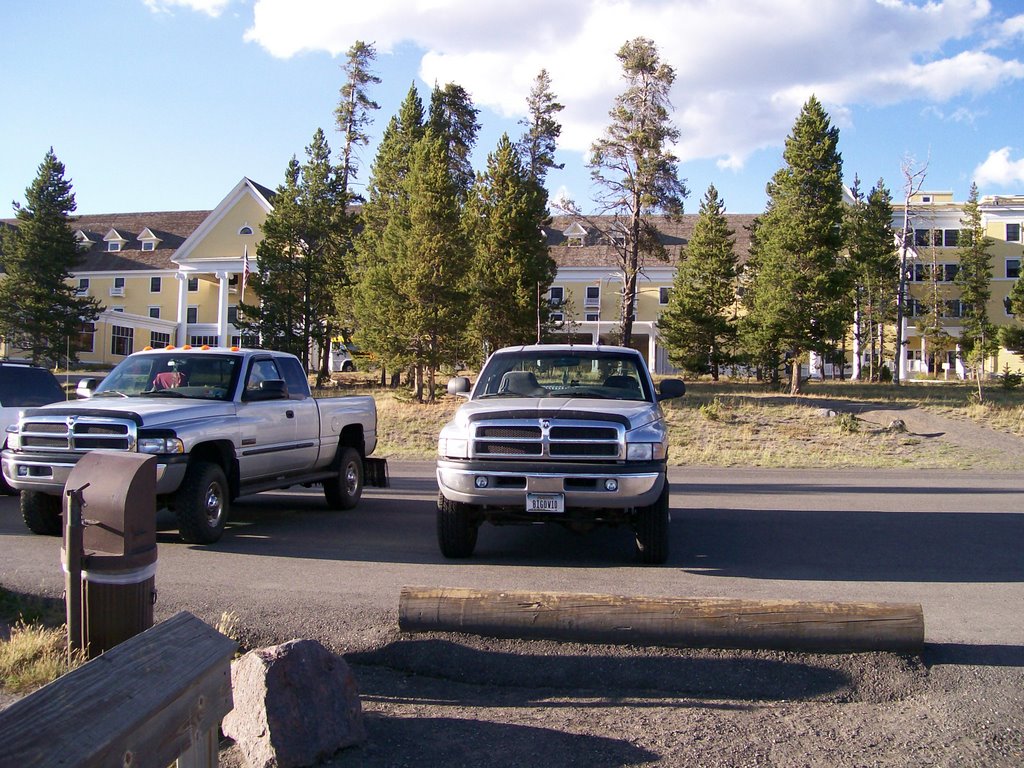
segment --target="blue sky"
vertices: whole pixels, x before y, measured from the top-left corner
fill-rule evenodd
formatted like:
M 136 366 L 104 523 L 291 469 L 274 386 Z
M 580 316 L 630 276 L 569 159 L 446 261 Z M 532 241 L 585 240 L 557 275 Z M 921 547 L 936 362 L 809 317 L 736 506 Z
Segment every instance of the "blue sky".
M 1024 194 L 1024 7 L 1018 0 L 576 0 L 376 0 L 372 3 L 329 0 L 50 0 L 36 3 L 5 3 L 0 58 L 5 95 L 0 127 L 0 217 L 11 217 L 51 145 L 74 184 L 79 214 L 212 209 L 244 175 L 273 188 L 280 183 L 292 154 L 300 157 L 318 126 L 338 148 L 333 112 L 343 80 L 344 53 L 356 39 L 374 43 L 378 51 L 374 142 L 362 152 L 361 183 L 367 180 L 379 134 L 414 82 L 426 103 L 434 83 L 456 82 L 467 89 L 482 112 L 475 166 L 480 169 L 503 131 L 518 138 L 528 90 L 540 68 L 547 68 L 563 110 L 559 158 L 566 168 L 548 177 L 552 195 L 563 194 L 592 211 L 587 150 L 604 129 L 612 102 L 624 86 L 615 51 L 637 35 L 652 38 L 677 75 L 672 100 L 681 138 L 676 153 L 691 192 L 686 210 L 696 212 L 707 185 L 715 184 L 733 213 L 763 211 L 765 184 L 781 163 L 782 145 L 802 104 L 814 92 L 838 126 L 847 184 L 858 174 L 867 188 L 882 177 L 897 201 L 902 199 L 904 161 L 928 166 L 925 189 L 951 191 L 962 201 L 975 180 L 982 194 Z

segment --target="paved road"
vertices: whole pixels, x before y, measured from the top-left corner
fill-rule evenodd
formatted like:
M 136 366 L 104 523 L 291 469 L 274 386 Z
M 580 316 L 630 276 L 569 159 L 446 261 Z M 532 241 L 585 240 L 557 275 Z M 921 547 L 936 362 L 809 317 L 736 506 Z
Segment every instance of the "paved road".
M 373 627 L 394 626 L 400 587 L 410 585 L 593 592 L 623 594 L 920 602 L 925 607 L 926 641 L 954 646 L 1023 646 L 1024 638 L 1024 478 L 1014 475 L 916 471 L 857 471 L 672 469 L 672 553 L 667 566 L 652 568 L 635 565 L 628 530 L 601 530 L 582 535 L 548 527 L 483 527 L 474 559 L 452 563 L 440 558 L 435 539 L 432 464 L 400 463 L 391 466 L 392 488 L 368 490 L 359 508 L 346 514 L 327 511 L 319 489 L 296 489 L 241 499 L 223 541 L 208 548 L 181 544 L 170 526 L 159 534 L 158 620 L 184 608 L 210 621 L 229 609 L 276 636 L 360 637 L 360 644 L 373 640 Z M 0 498 L 0 585 L 23 592 L 60 594 L 59 540 L 29 534 L 19 520 L 16 498 Z

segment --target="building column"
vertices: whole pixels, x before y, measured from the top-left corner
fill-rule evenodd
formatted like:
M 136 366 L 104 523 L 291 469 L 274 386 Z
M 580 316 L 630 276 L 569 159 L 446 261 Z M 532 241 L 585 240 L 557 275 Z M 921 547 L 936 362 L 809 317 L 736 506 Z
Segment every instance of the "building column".
M 177 323 L 174 342 L 175 346 L 181 347 L 187 343 L 187 283 L 188 279 L 187 275 L 179 272 L 174 275 L 178 282 Z
M 230 273 L 226 272 L 217 272 L 215 275 L 219 281 L 218 300 L 218 311 L 217 322 L 218 344 L 225 347 L 230 346 L 230 338 L 228 330 L 228 313 L 229 285 Z

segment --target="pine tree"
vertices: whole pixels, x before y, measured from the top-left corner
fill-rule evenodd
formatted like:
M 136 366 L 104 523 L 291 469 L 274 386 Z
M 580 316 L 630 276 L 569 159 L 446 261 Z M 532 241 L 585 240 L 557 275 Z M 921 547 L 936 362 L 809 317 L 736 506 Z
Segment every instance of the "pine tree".
M 731 359 L 730 351 L 736 335 L 734 323 L 729 319 L 728 310 L 736 301 L 737 257 L 734 248 L 734 231 L 729 228 L 725 213 L 725 205 L 714 185 L 710 185 L 702 202 L 692 236 L 680 258 L 668 306 L 657 323 L 659 334 L 668 350 L 670 361 L 676 366 L 698 374 L 710 372 L 714 380 L 718 380 L 721 365 Z
M 0 245 L 1 262 L 5 275 L 0 281 L 0 335 L 9 347 L 25 350 L 33 362 L 53 367 L 67 355 L 74 362 L 80 349 L 79 337 L 83 322 L 93 322 L 99 315 L 98 299 L 77 296 L 76 288 L 68 282 L 72 272 L 82 261 L 71 223 L 76 204 L 71 182 L 65 178 L 65 168 L 50 147 L 39 167 L 36 178 L 25 192 L 25 207 L 15 204 L 16 226 L 4 232 Z
M 264 237 L 257 249 L 258 270 L 250 282 L 260 301 L 256 306 L 241 304 L 242 325 L 248 332 L 260 335 L 263 344 L 294 353 L 309 370 L 314 367 L 311 355 L 314 348 L 330 347 L 330 321 L 334 314 L 335 274 L 345 248 L 344 232 L 338 228 L 338 212 L 343 209 L 339 176 L 330 159 L 331 151 L 322 129 L 318 128 L 306 150 L 306 163 L 301 165 L 293 156 L 286 172 L 284 184 L 278 188 L 273 209 L 264 222 Z
M 465 281 L 470 262 L 470 248 L 462 227 L 459 183 L 452 175 L 445 140 L 429 131 L 414 149 L 410 171 L 405 183 L 409 198 L 408 228 L 402 250 L 404 259 L 397 266 L 397 286 L 409 309 L 402 323 L 417 372 L 416 399 L 423 402 L 426 385 L 426 401 L 434 401 L 435 374 L 443 363 L 451 360 L 460 347 L 469 316 L 469 304 Z M 427 375 L 424 383 L 422 374 L 424 369 Z
M 293 155 L 286 170 L 284 182 L 277 187 L 273 202 L 274 208 L 263 223 L 263 237 L 257 248 L 256 266 L 248 283 L 258 300 L 256 304 L 239 303 L 239 325 L 246 333 L 259 337 L 262 346 L 292 353 L 304 361 L 308 353 L 302 333 L 304 297 L 303 292 L 304 282 L 301 275 L 299 257 L 303 247 L 303 224 L 300 200 L 301 165 Z
M 526 129 L 517 146 L 520 157 L 531 178 L 539 185 L 544 185 L 548 170 L 564 168 L 564 164 L 556 164 L 555 157 L 557 142 L 561 132 L 561 126 L 555 117 L 565 107 L 557 101 L 551 89 L 551 79 L 546 69 L 542 69 L 536 78 L 527 100 L 528 118 L 519 122 Z
M 979 203 L 979 194 L 976 184 L 972 183 L 968 200 L 965 204 L 957 250 L 959 266 L 955 282 L 962 292 L 960 298 L 963 315 L 960 343 L 968 361 L 976 367 L 979 386 L 985 372 L 985 361 L 997 351 L 998 336 L 993 323 L 989 320 L 987 306 L 991 296 L 992 258 L 990 251 L 992 240 L 985 235 Z
M 666 259 L 653 217 L 657 212 L 673 216 L 681 214 L 688 191 L 678 176 L 677 159 L 667 148 L 678 140 L 679 133 L 669 118 L 669 92 L 676 76 L 673 67 L 661 62 L 654 41 L 641 37 L 625 43 L 617 53 L 627 85 L 626 90 L 616 98 L 604 136 L 592 145 L 589 163 L 592 179 L 601 189 L 599 203 L 604 213 L 612 213 L 615 220 L 612 226 L 622 243 L 619 255 L 623 284 L 620 318 L 623 344 L 631 344 L 637 285 L 647 254 Z
M 466 228 L 473 244 L 474 258 L 471 270 L 474 312 L 471 329 L 482 350 L 492 350 L 505 346 L 528 343 L 535 338 L 538 309 L 542 314 L 540 322 L 546 322 L 546 303 L 538 304 L 538 295 L 545 293 L 555 277 L 556 266 L 541 235 L 541 226 L 547 220 L 546 195 L 520 160 L 507 134 L 502 136 L 495 151 L 488 156 L 487 169 L 474 186 L 465 214 Z
M 396 286 L 397 270 L 395 266 L 403 261 L 409 223 L 409 203 L 405 183 L 410 167 L 413 150 L 425 133 L 423 104 L 413 84 L 409 90 L 397 114 L 391 119 L 382 136 L 367 187 L 367 200 L 361 211 L 362 229 L 356 239 L 358 274 L 357 284 L 351 294 L 352 305 L 361 343 L 382 365 L 382 385 L 386 379 L 386 368 L 399 370 L 410 364 L 410 350 L 397 330 L 411 308 Z
M 891 196 L 882 179 L 878 180 L 865 199 L 860 190 L 859 178 L 855 177 L 852 193 L 855 202 L 848 208 L 843 226 L 851 267 L 855 312 L 854 333 L 859 343 L 858 353 L 862 356 L 865 345 L 869 351 L 868 379 L 878 380 L 885 351 L 880 348 L 881 340 L 885 328 L 895 322 L 895 298 L 897 291 L 898 265 L 892 221 L 893 214 Z
M 328 319 L 325 331 L 326 342 L 322 350 L 317 382 L 321 384 L 328 378 L 331 347 L 338 326 L 345 341 L 349 341 L 355 320 L 352 304 L 352 287 L 357 272 L 354 239 L 361 225 L 360 211 L 353 204 L 361 201 L 361 197 L 353 191 L 353 183 L 359 172 L 358 149 L 369 144 L 367 129 L 371 122 L 371 113 L 380 107 L 368 94 L 368 87 L 380 83 L 381 79 L 370 71 L 370 67 L 376 57 L 375 47 L 358 40 L 349 49 L 345 66 L 346 82 L 341 88 L 339 103 L 335 111 L 337 129 L 342 135 L 341 160 L 338 170 L 338 208 L 335 213 L 336 225 L 340 246 L 327 265 L 326 277 L 329 281 L 328 289 L 334 296 L 334 314 Z
M 775 173 L 767 188 L 769 201 L 758 227 L 758 257 L 754 274 L 756 303 L 751 308 L 746 324 L 759 328 L 758 335 L 775 338 L 781 349 L 789 353 L 792 367 L 791 394 L 800 393 L 800 361 L 809 350 L 824 353 L 843 336 L 851 320 L 848 270 L 840 259 L 842 244 L 842 161 L 838 149 L 838 129 L 832 127 L 820 103 L 813 95 L 805 104 L 786 143 L 783 155 L 786 165 Z
M 463 87 L 450 82 L 442 88 L 436 85 L 432 93 L 428 122 L 429 127 L 445 148 L 447 161 L 461 202 L 465 200 L 474 181 L 474 172 L 471 162 L 471 155 L 480 126 L 477 122 L 479 112 L 468 93 Z

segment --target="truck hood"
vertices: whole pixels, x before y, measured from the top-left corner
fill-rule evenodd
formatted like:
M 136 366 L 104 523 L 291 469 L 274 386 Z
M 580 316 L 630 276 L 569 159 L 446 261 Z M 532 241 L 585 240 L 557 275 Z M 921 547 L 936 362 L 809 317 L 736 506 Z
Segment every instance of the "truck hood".
M 87 400 L 55 403 L 35 409 L 26 409 L 26 415 L 36 414 L 91 415 L 121 418 L 136 416 L 145 427 L 158 427 L 168 423 L 179 425 L 184 421 L 196 419 L 208 419 L 234 414 L 235 403 L 228 402 L 187 399 L 136 397 L 123 398 L 115 397 L 95 397 Z
M 464 424 L 483 419 L 506 418 L 555 418 L 589 420 L 605 418 L 616 422 L 628 421 L 628 429 L 636 429 L 657 420 L 662 416 L 660 406 L 649 402 L 587 398 L 542 397 L 538 398 L 490 398 L 465 402 L 457 411 L 455 421 Z

